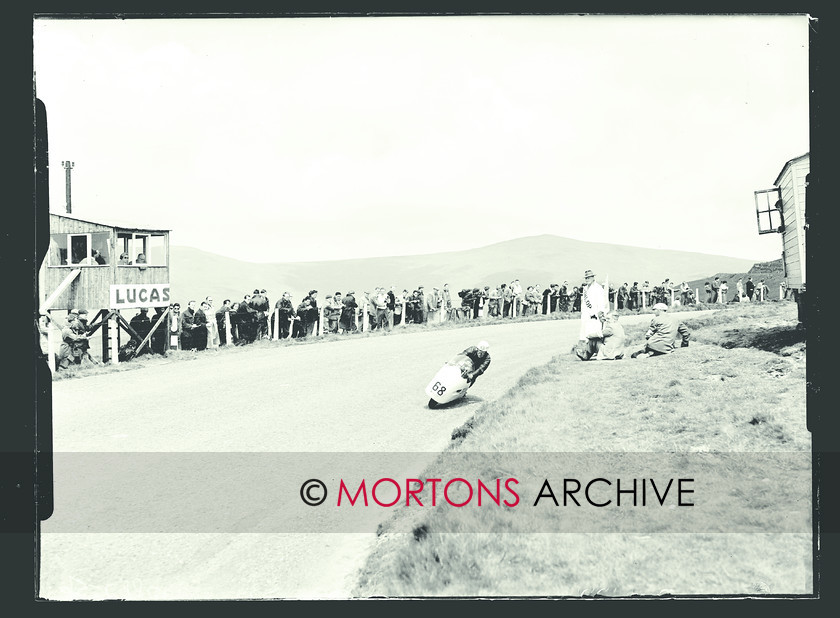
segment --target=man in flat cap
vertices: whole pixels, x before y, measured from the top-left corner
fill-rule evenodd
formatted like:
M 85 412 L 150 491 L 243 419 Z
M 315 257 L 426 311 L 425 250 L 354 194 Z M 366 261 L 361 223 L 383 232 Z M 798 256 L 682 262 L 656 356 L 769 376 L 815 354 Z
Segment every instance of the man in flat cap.
M 644 348 L 633 353 L 630 358 L 644 358 L 672 353 L 675 349 L 675 345 L 678 333 L 681 337 L 681 347 L 688 347 L 690 334 L 687 328 L 677 315 L 668 313 L 668 306 L 663 303 L 658 303 L 653 306 L 654 317 L 645 336 L 647 341 Z

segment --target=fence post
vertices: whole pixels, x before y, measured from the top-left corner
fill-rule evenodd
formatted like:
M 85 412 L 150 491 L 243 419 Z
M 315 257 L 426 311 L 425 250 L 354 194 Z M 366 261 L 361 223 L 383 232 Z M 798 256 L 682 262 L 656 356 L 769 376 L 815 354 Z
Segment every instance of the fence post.
M 47 359 L 49 368 L 53 374 L 56 370 L 55 355 L 55 324 L 51 318 L 51 314 L 48 310 L 47 315 L 47 330 L 48 346 L 47 353 L 48 357 Z
M 607 309 L 608 310 L 610 306 L 609 293 L 609 276 L 607 275 L 605 279 L 604 289 L 605 299 L 604 305 Z
M 324 336 L 324 307 L 319 307 L 319 315 L 318 336 Z
M 780 286 L 779 300 L 784 300 L 784 286 Z M 761 299 L 763 302 L 764 298 L 764 288 L 762 285 L 761 294 Z
M 275 307 L 274 314 L 274 333 L 273 340 L 277 342 L 280 338 L 280 318 L 279 307 Z
M 695 304 L 697 304 L 700 302 L 699 289 L 700 288 L 696 288 L 695 291 Z
M 362 318 L 363 320 L 362 328 L 363 332 L 367 332 L 369 329 L 368 305 L 367 299 L 363 304 Z
M 231 345 L 233 336 L 232 328 L 230 318 L 230 311 L 224 311 L 224 322 L 226 334 L 225 345 Z
M 670 303 L 672 307 L 674 304 L 674 291 L 672 288 L 670 291 L 671 303 Z
M 641 290 L 642 302 L 642 309 L 645 310 L 647 305 L 647 296 L 645 290 Z
M 119 324 L 117 316 L 120 310 L 115 310 L 115 313 L 113 317 L 114 322 L 112 327 L 113 333 L 111 336 L 110 346 L 111 358 L 110 360 L 112 364 L 118 364 L 119 362 L 118 354 L 119 348 L 118 338 L 119 332 Z

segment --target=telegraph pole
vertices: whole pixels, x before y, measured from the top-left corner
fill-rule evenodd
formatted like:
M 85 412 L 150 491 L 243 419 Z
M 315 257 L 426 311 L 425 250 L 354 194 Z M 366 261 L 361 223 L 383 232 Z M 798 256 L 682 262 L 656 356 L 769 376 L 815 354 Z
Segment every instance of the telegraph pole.
M 62 164 L 65 170 L 66 184 L 66 212 L 71 215 L 71 171 L 74 166 L 74 162 L 70 161 L 62 161 Z

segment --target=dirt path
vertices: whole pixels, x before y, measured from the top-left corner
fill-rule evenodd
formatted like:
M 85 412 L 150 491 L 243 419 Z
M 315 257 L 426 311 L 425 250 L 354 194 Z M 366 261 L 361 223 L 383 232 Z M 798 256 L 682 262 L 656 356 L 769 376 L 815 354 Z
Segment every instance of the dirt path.
M 417 459 L 417 472 L 448 444 L 452 430 L 471 416 L 482 402 L 494 400 L 508 390 L 528 368 L 545 363 L 554 355 L 567 352 L 577 337 L 578 320 L 497 325 L 352 339 L 326 344 L 257 349 L 230 355 L 205 354 L 196 360 L 54 383 L 54 447 L 60 462 L 60 453 L 191 452 L 428 453 Z M 101 533 L 61 532 L 74 480 L 56 466 L 56 514 L 42 526 L 41 596 L 52 599 L 346 598 L 374 536 L 375 527 L 365 533 Z M 428 410 L 423 389 L 440 365 L 456 352 L 483 338 L 491 343 L 492 364 L 462 405 L 444 410 Z M 126 497 L 114 492 L 96 496 L 98 509 L 118 514 Z M 651 316 L 625 317 L 626 323 L 649 320 Z M 204 495 L 206 502 L 216 502 L 220 496 Z M 242 470 L 230 470 L 229 475 L 242 475 Z

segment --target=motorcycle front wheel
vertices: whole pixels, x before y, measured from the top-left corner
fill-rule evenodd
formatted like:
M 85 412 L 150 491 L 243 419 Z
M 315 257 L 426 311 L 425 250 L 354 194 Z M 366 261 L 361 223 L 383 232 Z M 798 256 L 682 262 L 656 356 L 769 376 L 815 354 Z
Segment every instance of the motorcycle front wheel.
M 431 409 L 436 409 L 440 404 L 436 401 L 434 399 L 430 399 L 428 403 L 428 407 Z

